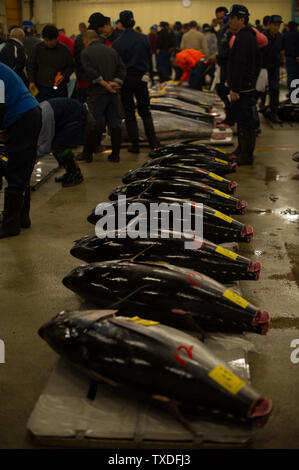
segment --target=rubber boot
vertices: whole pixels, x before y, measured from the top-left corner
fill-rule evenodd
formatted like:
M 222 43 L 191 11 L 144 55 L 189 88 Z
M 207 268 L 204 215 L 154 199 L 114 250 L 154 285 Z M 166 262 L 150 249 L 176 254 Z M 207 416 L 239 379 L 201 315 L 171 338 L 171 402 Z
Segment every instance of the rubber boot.
M 130 141 L 132 145 L 128 148 L 128 152 L 137 154 L 140 153 L 139 142 L 139 134 L 138 127 L 136 119 L 135 121 L 126 121 L 126 127 L 128 135 L 129 141 Z
M 144 128 L 145 132 L 147 138 L 151 149 L 153 150 L 159 147 L 160 145 L 160 143 L 156 135 L 153 120 L 151 115 L 150 117 L 144 120 L 143 121 Z
M 238 156 L 237 161 L 238 165 L 252 165 L 254 160 L 254 156 L 253 155 L 255 146 L 256 138 L 256 133 L 255 129 L 239 128 L 238 136 L 239 140 L 240 148 L 241 152 Z
M 112 128 L 110 131 L 111 135 L 112 153 L 108 156 L 108 160 L 112 162 L 119 162 L 120 158 L 119 156 L 120 152 L 121 144 L 121 128 Z
M 4 209 L 2 223 L 0 227 L 0 239 L 19 235 L 21 228 L 21 213 L 23 202 L 23 193 L 9 190 L 9 188 L 5 188 L 4 199 Z
M 68 150 L 67 151 L 66 155 L 64 152 L 64 165 L 66 169 L 66 175 L 63 180 L 62 182 L 62 186 L 65 187 L 69 187 L 74 186 L 80 184 L 83 180 L 83 176 L 80 170 L 75 161 L 74 155 L 73 155 L 72 151 Z
M 64 168 L 66 169 L 64 156 L 67 155 L 68 150 L 62 151 L 57 150 L 53 150 L 53 154 L 59 165 L 59 168 Z M 61 176 L 55 177 L 55 182 L 60 183 L 61 183 L 68 177 L 68 173 L 67 171 Z
M 24 228 L 30 228 L 31 224 L 30 215 L 30 208 L 31 194 L 31 190 L 30 185 L 26 185 L 25 191 L 23 195 L 23 203 L 21 213 L 21 227 Z
M 282 122 L 278 116 L 279 96 L 279 91 L 275 91 L 270 93 L 270 114 L 269 118 L 271 122 L 278 124 L 281 124 Z

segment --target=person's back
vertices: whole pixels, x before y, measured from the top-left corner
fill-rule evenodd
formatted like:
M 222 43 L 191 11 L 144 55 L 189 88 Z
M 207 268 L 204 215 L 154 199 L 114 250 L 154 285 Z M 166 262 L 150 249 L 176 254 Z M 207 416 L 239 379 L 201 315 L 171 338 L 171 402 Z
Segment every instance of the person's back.
M 138 32 L 131 28 L 125 30 L 120 38 L 113 44 L 113 48 L 117 51 L 125 65 L 127 70 L 127 75 L 143 75 L 150 70 L 151 50 L 149 40 L 147 36 L 143 34 Z
M 84 71 L 88 79 L 88 95 L 108 95 L 110 94 L 105 87 L 99 86 L 97 82 L 100 78 L 106 82 L 113 81 L 118 73 L 122 71 L 123 64 L 122 63 L 120 57 L 114 48 L 109 47 L 105 45 L 99 40 L 95 40 L 88 45 L 81 53 L 81 60 Z
M 30 93 L 19 76 L 10 69 L 9 67 L 2 63 L 0 63 L 0 80 L 3 80 L 5 88 L 5 115 L 3 119 L 3 129 L 8 128 L 12 124 L 18 120 L 23 114 L 32 109 L 38 106 L 36 99 L 32 97 Z
M 23 44 L 24 38 L 24 32 L 19 28 L 15 28 L 11 31 L 11 35 L 3 49 L 0 52 L 0 61 L 8 66 L 17 73 L 27 86 L 28 82 L 25 74 L 26 58 L 25 53 L 25 49 Z
M 200 51 L 207 56 L 208 54 L 208 49 L 206 40 L 203 34 L 198 31 L 197 32 L 196 26 L 192 26 L 192 21 L 190 24 L 191 28 L 188 32 L 183 35 L 181 43 L 181 50 L 188 49 L 194 49 Z

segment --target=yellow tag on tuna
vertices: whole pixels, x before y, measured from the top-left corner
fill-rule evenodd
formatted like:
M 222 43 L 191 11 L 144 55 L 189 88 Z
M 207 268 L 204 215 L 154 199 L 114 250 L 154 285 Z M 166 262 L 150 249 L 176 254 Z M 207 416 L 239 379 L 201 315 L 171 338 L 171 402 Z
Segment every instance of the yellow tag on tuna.
M 215 147 L 215 151 L 216 150 L 224 154 L 227 153 L 221 149 Z
M 226 161 L 218 158 L 214 158 L 216 159 L 214 160 L 228 165 L 229 163 Z
M 160 323 L 154 321 L 143 319 L 137 316 L 130 318 L 126 318 L 127 321 L 129 321 L 145 326 L 149 327 L 150 326 L 158 325 Z
M 160 100 L 157 98 L 151 98 L 150 101 L 153 102 L 157 102 Z
M 232 372 L 227 369 L 223 366 L 219 365 L 209 372 L 209 377 L 216 382 L 222 387 L 231 393 L 231 394 L 235 395 L 245 386 L 245 382 L 238 377 Z
M 166 94 L 166 91 L 161 89 L 162 90 L 158 90 L 158 93 L 161 94 Z
M 226 222 L 231 223 L 233 219 L 230 217 L 218 211 L 215 211 L 215 216 L 222 219 L 223 220 L 228 221 Z
M 237 253 L 231 251 L 224 248 L 220 246 L 218 246 L 216 250 L 216 252 L 221 254 L 225 256 L 234 260 L 238 257 Z
M 228 289 L 221 295 L 239 306 L 244 309 L 248 306 L 249 302 L 234 292 Z
M 229 199 L 230 197 L 228 194 L 224 193 L 223 192 L 216 189 L 214 190 L 214 194 L 216 194 L 222 197 Z
M 220 176 L 214 173 L 210 172 L 209 175 L 210 177 L 219 181 L 224 181 L 222 180 L 225 179 Z

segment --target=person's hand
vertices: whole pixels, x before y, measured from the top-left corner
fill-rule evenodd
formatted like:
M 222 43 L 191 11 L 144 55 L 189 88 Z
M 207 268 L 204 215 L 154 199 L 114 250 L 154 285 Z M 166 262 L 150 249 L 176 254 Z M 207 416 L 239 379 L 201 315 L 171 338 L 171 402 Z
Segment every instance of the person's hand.
M 118 82 L 113 81 L 109 82 L 108 82 L 117 92 L 121 87 L 121 86 Z
M 29 85 L 29 89 L 31 93 L 35 93 L 34 92 L 36 89 L 36 84 L 34 82 L 30 82 Z
M 5 131 L 1 131 L 0 134 L 0 141 L 1 143 L 5 142 L 6 133 Z
M 158 48 L 156 51 L 156 54 L 159 54 L 160 52 L 160 50 Z
M 97 82 L 102 86 L 110 93 L 116 93 L 116 91 L 112 86 L 110 83 L 111 82 L 107 82 L 104 80 L 99 81 L 101 82 Z
M 61 74 L 58 79 L 57 81 L 57 85 L 60 85 L 64 79 L 64 76 Z
M 235 91 L 230 90 L 230 97 L 232 102 L 237 101 L 239 98 L 239 94 L 234 92 Z

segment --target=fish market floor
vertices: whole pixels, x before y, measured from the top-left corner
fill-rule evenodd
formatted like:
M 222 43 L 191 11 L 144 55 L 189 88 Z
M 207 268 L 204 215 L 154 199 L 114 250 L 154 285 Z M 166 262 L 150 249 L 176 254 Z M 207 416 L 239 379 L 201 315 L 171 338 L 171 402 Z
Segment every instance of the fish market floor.
M 73 241 L 93 232 L 93 227 L 86 222 L 86 215 L 101 201 L 105 201 L 113 188 L 120 184 L 122 176 L 130 169 L 139 167 L 146 159 L 146 152 L 135 157 L 122 150 L 120 164 L 109 163 L 106 159 L 108 152 L 97 155 L 93 164 L 80 164 L 85 179 L 84 183 L 76 187 L 65 189 L 55 183 L 53 176 L 32 195 L 32 229 L 23 231 L 19 237 L 0 241 L 0 286 L 1 290 L 0 337 L 5 343 L 6 363 L 0 365 L 0 448 L 30 448 L 35 447 L 26 432 L 26 422 L 49 376 L 57 357 L 37 335 L 38 328 L 48 319 L 64 309 L 77 309 L 81 301 L 61 284 L 62 277 L 80 263 L 69 254 Z M 262 262 L 262 272 L 260 282 L 242 282 L 243 295 L 256 304 L 272 314 L 272 327 L 266 337 L 251 337 L 256 345 L 257 352 L 249 354 L 253 385 L 265 395 L 273 398 L 274 410 L 268 424 L 262 429 L 255 432 L 252 447 L 257 448 L 299 448 L 299 407 L 298 403 L 299 375 L 299 365 L 291 362 L 291 340 L 299 338 L 299 172 L 290 155 L 299 150 L 298 125 L 278 127 L 274 130 L 263 122 L 263 133 L 257 140 L 256 159 L 253 167 L 241 167 L 235 175 L 228 175 L 239 183 L 237 197 L 247 200 L 249 204 L 247 214 L 236 218 L 254 226 L 254 239 L 250 245 L 240 245 L 242 254 Z

